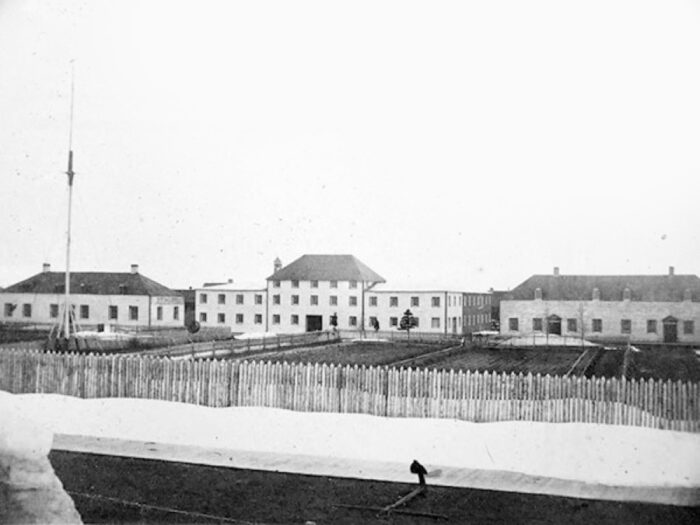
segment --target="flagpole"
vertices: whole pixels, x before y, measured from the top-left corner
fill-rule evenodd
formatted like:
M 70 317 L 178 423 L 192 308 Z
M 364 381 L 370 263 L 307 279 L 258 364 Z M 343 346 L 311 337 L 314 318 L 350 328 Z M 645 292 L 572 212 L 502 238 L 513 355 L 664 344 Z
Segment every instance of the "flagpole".
M 66 246 L 65 296 L 64 313 L 64 337 L 68 342 L 70 338 L 70 262 L 71 226 L 72 204 L 73 178 L 74 178 L 73 163 L 72 138 L 73 132 L 73 118 L 74 96 L 74 62 L 72 62 L 71 94 L 70 117 L 69 144 L 68 169 L 66 173 L 68 178 L 68 208 L 67 223 Z

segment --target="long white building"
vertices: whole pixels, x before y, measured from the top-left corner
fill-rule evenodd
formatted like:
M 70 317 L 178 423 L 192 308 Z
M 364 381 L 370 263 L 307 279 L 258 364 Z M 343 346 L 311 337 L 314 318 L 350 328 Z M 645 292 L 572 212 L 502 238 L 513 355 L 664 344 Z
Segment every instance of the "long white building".
M 343 330 L 371 330 L 377 322 L 381 330 L 397 330 L 405 310 L 410 310 L 417 323 L 416 330 L 423 332 L 463 334 L 490 327 L 491 294 L 485 293 L 471 293 L 447 290 L 394 290 L 386 287 L 384 278 L 352 255 L 305 255 L 284 267 L 276 260 L 273 274 L 267 278 L 265 287 L 245 286 L 229 283 L 203 287 L 196 290 L 196 318 L 203 327 L 230 326 L 234 333 L 260 332 L 293 333 L 330 329 L 333 315 L 337 320 L 337 328 Z

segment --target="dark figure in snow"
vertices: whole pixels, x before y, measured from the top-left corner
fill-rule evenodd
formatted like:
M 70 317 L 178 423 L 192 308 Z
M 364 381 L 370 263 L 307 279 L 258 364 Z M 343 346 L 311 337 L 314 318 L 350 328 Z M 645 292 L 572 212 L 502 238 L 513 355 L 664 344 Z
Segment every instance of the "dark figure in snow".
M 427 470 L 415 459 L 410 466 L 410 472 L 418 475 L 419 479 L 419 483 L 422 487 L 426 485 L 425 480 L 425 475 L 427 475 Z

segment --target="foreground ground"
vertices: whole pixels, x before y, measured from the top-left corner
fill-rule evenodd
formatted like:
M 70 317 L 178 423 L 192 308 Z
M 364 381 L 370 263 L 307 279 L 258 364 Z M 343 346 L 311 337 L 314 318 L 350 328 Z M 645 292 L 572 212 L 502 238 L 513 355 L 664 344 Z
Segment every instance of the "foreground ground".
M 91 523 L 222 523 L 228 522 L 277 523 L 391 523 L 412 524 L 445 522 L 423 517 L 395 515 L 390 518 L 377 518 L 376 512 L 336 507 L 335 504 L 386 506 L 411 490 L 413 485 L 234 469 L 130 458 L 52 451 L 49 459 L 66 490 L 71 494 L 84 521 Z M 700 522 L 700 509 L 635 503 L 621 503 L 537 495 L 440 487 L 430 487 L 427 497 L 415 500 L 406 508 L 415 511 L 445 515 L 451 523 L 477 523 L 602 524 L 688 524 Z M 132 503 L 190 511 L 185 514 L 139 506 Z M 194 513 L 216 516 L 208 518 Z

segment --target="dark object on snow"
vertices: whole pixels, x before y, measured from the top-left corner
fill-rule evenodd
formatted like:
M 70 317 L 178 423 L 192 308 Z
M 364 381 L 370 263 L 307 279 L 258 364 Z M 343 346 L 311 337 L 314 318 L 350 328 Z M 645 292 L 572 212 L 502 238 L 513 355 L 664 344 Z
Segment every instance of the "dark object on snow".
M 425 480 L 425 475 L 427 475 L 427 470 L 415 459 L 410 466 L 410 472 L 418 475 L 419 479 L 419 483 L 422 487 L 426 485 Z

